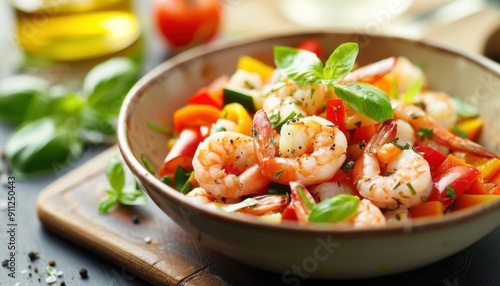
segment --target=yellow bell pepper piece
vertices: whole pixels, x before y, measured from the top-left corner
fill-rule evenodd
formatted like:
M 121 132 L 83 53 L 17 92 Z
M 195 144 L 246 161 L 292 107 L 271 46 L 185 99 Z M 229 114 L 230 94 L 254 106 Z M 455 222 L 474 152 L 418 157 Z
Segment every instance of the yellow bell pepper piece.
M 245 71 L 259 74 L 264 83 L 265 82 L 270 78 L 275 69 L 272 67 L 252 57 L 248 56 L 241 56 L 239 59 L 238 63 L 237 68 Z
M 467 138 L 470 140 L 474 141 L 478 139 L 480 133 L 483 125 L 483 121 L 479 118 L 471 118 L 473 119 L 468 119 L 464 121 L 457 124 L 456 129 L 467 134 Z
M 235 102 L 225 105 L 221 112 L 220 117 L 235 122 L 237 126 L 235 131 L 246 135 L 251 136 L 252 119 L 245 108 L 240 104 Z

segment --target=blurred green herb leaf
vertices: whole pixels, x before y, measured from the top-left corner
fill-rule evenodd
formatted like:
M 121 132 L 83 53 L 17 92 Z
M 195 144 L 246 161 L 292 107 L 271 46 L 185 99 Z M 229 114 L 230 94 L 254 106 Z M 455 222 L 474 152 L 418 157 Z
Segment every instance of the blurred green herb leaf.
M 6 78 L 0 81 L 0 119 L 19 126 L 7 140 L 5 152 L 14 175 L 25 177 L 32 175 L 41 175 L 57 168 L 56 166 L 67 165 L 77 160 L 86 144 L 98 144 L 114 142 L 116 131 L 116 121 L 119 109 L 126 94 L 139 77 L 139 68 L 133 61 L 126 58 L 113 58 L 95 66 L 89 71 L 84 80 L 82 92 L 70 92 L 63 86 L 51 86 L 43 79 L 26 75 L 19 75 Z
M 49 83 L 40 78 L 28 75 L 16 75 L 11 77 L 5 78 L 0 81 L 0 119 L 12 124 L 19 124 L 23 121 L 31 102 L 32 98 L 40 95 L 44 95 L 49 87 Z
M 114 58 L 100 64 L 91 70 L 86 76 L 83 83 L 83 93 L 86 98 L 87 103 L 101 113 L 118 115 L 120 105 L 127 93 L 136 81 L 138 76 L 138 68 L 134 62 L 126 58 Z
M 5 151 L 7 159 L 11 166 L 12 173 L 17 176 L 21 177 L 25 177 L 29 175 L 44 173 L 51 170 L 57 166 L 63 165 L 70 161 L 74 160 L 80 156 L 83 149 L 83 142 L 79 139 L 76 131 L 74 127 L 75 123 L 70 119 L 50 117 L 44 117 L 23 125 L 11 135 L 6 144 Z

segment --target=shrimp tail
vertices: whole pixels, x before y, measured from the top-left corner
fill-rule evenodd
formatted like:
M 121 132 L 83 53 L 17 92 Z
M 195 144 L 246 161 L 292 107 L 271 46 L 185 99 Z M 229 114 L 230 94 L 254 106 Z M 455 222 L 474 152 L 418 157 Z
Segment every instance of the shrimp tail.
M 486 149 L 482 146 L 472 141 L 465 138 L 459 137 L 455 135 L 449 131 L 445 129 L 434 129 L 433 132 L 434 136 L 434 140 L 439 144 L 445 145 L 455 150 L 460 151 L 472 153 L 479 156 L 487 158 L 499 158 L 498 155 Z
M 257 160 L 262 160 L 262 158 L 268 158 L 275 157 L 277 152 L 275 144 L 273 144 L 271 139 L 273 138 L 274 132 L 273 128 L 264 110 L 258 110 L 254 116 L 253 123 L 253 133 L 255 150 L 257 155 Z
M 397 130 L 397 121 L 392 119 L 391 119 L 384 122 L 367 144 L 364 149 L 363 155 L 357 160 L 354 166 L 353 173 L 353 183 L 357 184 L 358 180 L 363 176 L 363 174 L 367 173 L 377 165 L 375 155 L 380 148 L 385 144 L 389 143 L 396 138 Z
M 396 138 L 397 130 L 397 121 L 392 119 L 391 119 L 384 122 L 379 129 L 373 136 L 370 140 L 365 147 L 366 152 L 370 154 L 376 153 L 382 145 L 392 142 Z

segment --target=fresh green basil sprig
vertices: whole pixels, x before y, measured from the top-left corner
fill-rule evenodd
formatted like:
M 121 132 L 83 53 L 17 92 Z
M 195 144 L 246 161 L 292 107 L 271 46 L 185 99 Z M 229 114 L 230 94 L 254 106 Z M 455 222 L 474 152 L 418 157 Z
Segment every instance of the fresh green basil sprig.
M 357 82 L 345 83 L 341 82 L 353 68 L 359 49 L 358 44 L 351 42 L 339 45 L 333 52 L 326 61 L 324 66 L 320 59 L 313 53 L 309 51 L 283 46 L 275 46 L 273 51 L 275 64 L 283 76 L 299 85 L 324 84 L 333 89 L 336 95 L 344 100 L 344 102 L 355 110 L 378 122 L 383 122 L 394 117 L 393 110 L 390 103 L 388 95 L 383 91 L 369 84 Z
M 5 153 L 13 175 L 24 177 L 45 174 L 51 171 L 57 172 L 61 167 L 67 166 L 79 158 L 86 144 L 100 144 L 114 141 L 116 128 L 116 120 L 120 106 L 126 94 L 139 77 L 139 66 L 131 60 L 126 58 L 113 58 L 95 66 L 89 71 L 84 80 L 84 86 L 81 92 L 68 91 L 64 86 L 51 86 L 45 81 L 34 76 L 20 75 L 13 76 L 0 81 L 0 119 L 18 126 L 8 139 L 5 148 Z
M 106 176 L 111 188 L 106 191 L 106 195 L 99 203 L 98 208 L 99 212 L 105 214 L 107 213 L 118 204 L 129 205 L 145 205 L 147 201 L 144 193 L 138 186 L 136 181 L 135 184 L 127 184 L 125 171 L 121 161 L 115 156 L 108 161 L 106 169 Z
M 346 220 L 352 217 L 357 213 L 360 201 L 359 197 L 347 194 L 340 194 L 326 199 L 316 204 L 309 201 L 303 191 L 302 186 L 298 186 L 296 189 L 300 199 L 303 202 L 309 213 L 307 218 L 309 222 L 322 223 L 334 223 Z

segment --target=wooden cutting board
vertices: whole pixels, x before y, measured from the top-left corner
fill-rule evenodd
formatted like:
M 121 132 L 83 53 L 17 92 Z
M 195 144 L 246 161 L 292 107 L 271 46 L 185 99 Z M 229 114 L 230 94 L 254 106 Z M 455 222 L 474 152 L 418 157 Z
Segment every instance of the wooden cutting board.
M 107 260 L 127 269 L 127 271 L 155 285 L 281 285 L 281 275 L 249 267 L 225 257 L 205 247 L 192 238 L 170 219 L 150 200 L 146 206 L 129 207 L 119 206 L 108 214 L 100 214 L 97 208 L 99 200 L 105 195 L 105 190 L 109 187 L 104 170 L 109 159 L 113 156 L 120 156 L 116 145 L 83 165 L 57 180 L 41 192 L 37 200 L 37 212 L 40 220 L 45 227 L 76 244 L 90 250 Z M 135 224 L 131 218 L 136 214 L 139 218 L 139 223 Z M 145 241 L 146 237 L 152 238 L 150 244 Z
M 107 161 L 113 156 L 120 156 L 116 145 L 54 182 L 41 192 L 37 201 L 38 216 L 45 228 L 49 229 L 63 237 L 84 248 L 88 249 L 137 276 L 155 285 L 285 285 L 281 274 L 269 272 L 244 265 L 219 254 L 205 247 L 192 238 L 170 219 L 149 199 L 147 206 L 131 207 L 119 207 L 104 216 L 97 211 L 98 201 L 105 195 L 105 190 L 109 187 L 104 171 Z M 316 280 L 305 277 L 289 285 L 369 285 L 443 285 L 443 279 L 451 279 L 463 274 L 470 263 L 463 264 L 463 252 L 438 263 L 409 272 L 369 280 L 341 281 Z M 132 220 L 133 215 L 139 216 L 139 223 L 135 224 Z M 145 241 L 146 237 L 152 238 L 150 244 Z

